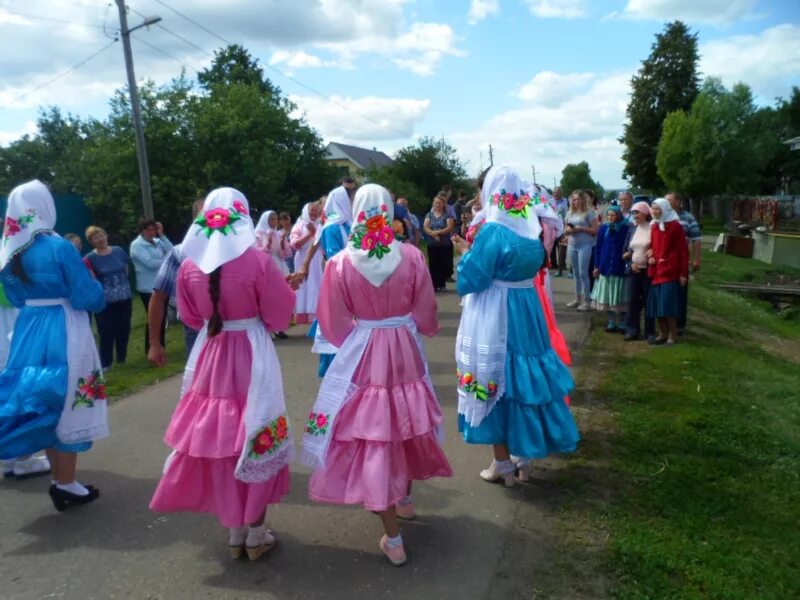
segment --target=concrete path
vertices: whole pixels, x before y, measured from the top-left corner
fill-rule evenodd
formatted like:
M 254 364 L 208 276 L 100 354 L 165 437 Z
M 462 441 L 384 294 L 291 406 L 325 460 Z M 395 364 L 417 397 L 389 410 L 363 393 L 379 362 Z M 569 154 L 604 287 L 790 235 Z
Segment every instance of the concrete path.
M 101 488 L 103 497 L 93 505 L 56 514 L 46 493 L 49 479 L 0 482 L 0 597 L 17 600 L 49 598 L 84 600 L 122 598 L 157 600 L 201 599 L 367 599 L 384 597 L 426 599 L 532 598 L 529 574 L 517 575 L 546 557 L 552 534 L 545 525 L 553 514 L 552 490 L 543 492 L 551 498 L 538 504 L 536 483 L 509 490 L 482 482 L 476 475 L 491 459 L 487 448 L 464 445 L 457 434 L 453 349 L 460 314 L 455 293 L 439 295 L 442 334 L 426 342 L 432 375 L 446 414 L 447 436 L 445 447 L 456 476 L 415 484 L 414 492 L 419 518 L 403 526 L 410 564 L 400 569 L 390 566 L 376 547 L 382 531 L 377 517 L 359 508 L 312 504 L 307 498 L 308 470 L 293 465 L 291 497 L 268 513 L 268 524 L 280 537 L 280 546 L 264 560 L 254 563 L 232 561 L 227 554 L 225 533 L 212 516 L 184 514 L 157 515 L 147 509 L 167 452 L 161 438 L 178 399 L 179 379 L 175 378 L 111 405 L 112 436 L 80 459 L 80 478 Z M 283 367 L 289 410 L 297 431 L 315 398 L 318 382 L 309 340 L 299 335 L 306 328 L 293 328 L 291 339 L 277 344 Z M 588 327 L 588 316 L 558 308 L 560 324 L 573 348 L 582 342 Z M 555 279 L 556 301 L 559 308 L 571 299 L 571 280 Z M 525 523 L 516 520 L 524 503 Z

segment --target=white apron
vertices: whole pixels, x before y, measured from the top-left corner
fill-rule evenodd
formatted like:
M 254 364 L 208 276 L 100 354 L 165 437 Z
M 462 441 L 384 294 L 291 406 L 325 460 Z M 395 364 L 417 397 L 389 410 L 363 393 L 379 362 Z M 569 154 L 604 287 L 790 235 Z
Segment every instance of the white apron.
M 56 431 L 57 438 L 64 444 L 84 443 L 100 439 L 109 435 L 105 382 L 87 311 L 76 311 L 66 297 L 54 299 L 28 299 L 25 306 L 33 307 L 62 306 L 65 320 L 68 370 L 67 388 L 63 410 Z
M 0 370 L 4 369 L 8 358 L 14 327 L 18 314 L 18 310 L 12 307 L 0 306 Z
M 395 329 L 406 327 L 413 335 L 426 369 L 424 380 L 432 395 L 436 398 L 429 372 L 423 344 L 412 316 L 410 314 L 379 320 L 357 320 L 356 326 L 341 346 L 338 351 L 323 380 L 317 397 L 304 429 L 302 463 L 314 469 L 325 467 L 325 460 L 337 417 L 341 410 L 353 396 L 358 388 L 352 381 L 354 373 L 362 359 L 373 329 Z M 437 434 L 442 443 L 443 427 L 438 427 Z
M 312 259 L 308 268 L 308 276 L 306 280 L 300 284 L 299 288 L 296 292 L 296 308 L 295 312 L 299 314 L 311 314 L 316 313 L 321 286 L 323 273 L 323 259 L 321 253 L 317 252 Z M 295 265 L 302 265 L 312 245 L 311 240 L 302 247 L 297 250 L 295 256 Z
M 533 279 L 514 282 L 494 280 L 489 288 L 480 292 L 466 295 L 463 299 L 463 309 L 456 342 L 455 354 L 458 379 L 458 412 L 471 427 L 477 427 L 490 413 L 505 391 L 505 365 L 507 350 L 508 331 L 507 298 L 508 288 L 523 289 L 534 287 Z
M 292 436 L 286 411 L 280 364 L 272 340 L 260 318 L 255 317 L 246 319 L 223 321 L 223 331 L 246 331 L 252 354 L 251 374 L 244 414 L 244 423 L 247 440 L 244 445 L 235 469 L 235 478 L 247 483 L 257 483 L 268 481 L 290 463 L 294 455 Z M 199 358 L 208 338 L 206 322 L 199 332 L 184 373 L 181 394 L 182 399 L 191 387 Z M 165 468 L 169 465 L 173 452 L 167 460 Z

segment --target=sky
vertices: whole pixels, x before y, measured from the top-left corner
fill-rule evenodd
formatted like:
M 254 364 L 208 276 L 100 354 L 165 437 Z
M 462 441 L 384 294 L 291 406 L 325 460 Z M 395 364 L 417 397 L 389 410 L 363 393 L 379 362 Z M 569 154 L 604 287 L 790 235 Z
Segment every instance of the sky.
M 680 18 L 699 36 L 701 74 L 718 76 L 729 86 L 741 80 L 751 86 L 759 105 L 773 104 L 776 97 L 789 97 L 793 85 L 800 85 L 800 0 L 129 0 L 129 27 L 142 23 L 145 14 L 163 17 L 158 25 L 132 33 L 136 77 L 166 84 L 184 68 L 190 76 L 211 62 L 214 50 L 229 42 L 242 44 L 261 62 L 269 76 L 324 139 L 382 150 L 390 155 L 424 136 L 443 138 L 455 147 L 472 176 L 489 164 L 489 145 L 496 163 L 514 166 L 526 177 L 551 185 L 566 164 L 587 160 L 594 176 L 605 188 L 624 188 L 621 136 L 631 80 L 666 22 Z M 105 0 L 0 0 L 0 146 L 33 131 L 39 109 L 53 104 L 74 115 L 104 118 L 112 92 L 126 83 L 122 44 L 112 41 L 119 26 L 116 4 Z

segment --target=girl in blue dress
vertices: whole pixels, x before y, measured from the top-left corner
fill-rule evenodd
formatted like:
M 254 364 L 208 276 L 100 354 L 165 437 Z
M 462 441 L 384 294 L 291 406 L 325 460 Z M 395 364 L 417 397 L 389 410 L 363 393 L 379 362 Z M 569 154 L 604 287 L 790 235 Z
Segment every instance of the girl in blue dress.
M 104 379 L 86 311 L 99 312 L 104 308 L 104 294 L 101 285 L 93 279 L 74 246 L 54 232 L 56 213 L 53 198 L 45 185 L 38 181 L 31 181 L 14 189 L 9 196 L 0 254 L 0 276 L 9 302 L 20 309 L 6 367 L 0 374 L 0 458 L 5 459 L 33 453 L 44 447 L 51 462 L 54 482 L 49 491 L 54 506 L 60 511 L 75 505 L 89 503 L 99 497 L 99 490 L 76 481 L 77 453 L 89 449 L 93 441 L 108 435 L 107 411 Z
M 575 451 L 579 436 L 574 420 L 564 400 L 574 386 L 571 375 L 551 346 L 547 325 L 533 280 L 545 259 L 545 251 L 539 238 L 541 227 L 530 196 L 519 176 L 507 167 L 493 167 L 486 176 L 480 194 L 487 218 L 472 246 L 459 262 L 457 284 L 464 306 L 456 344 L 459 406 L 458 428 L 467 443 L 493 445 L 494 461 L 479 474 L 486 481 L 502 480 L 508 488 L 514 485 L 514 471 L 511 454 L 522 458 L 542 458 L 554 452 Z

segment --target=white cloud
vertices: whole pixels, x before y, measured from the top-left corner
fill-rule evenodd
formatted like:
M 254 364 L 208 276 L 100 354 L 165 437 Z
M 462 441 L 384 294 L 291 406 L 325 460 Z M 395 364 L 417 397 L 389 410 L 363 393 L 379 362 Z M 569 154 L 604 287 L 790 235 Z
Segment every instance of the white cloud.
M 27 121 L 21 129 L 17 131 L 0 131 L 0 146 L 5 146 L 27 134 L 32 135 L 38 132 L 36 123 L 33 121 Z
M 636 18 L 662 21 L 667 20 L 679 19 L 689 22 L 722 25 L 731 23 L 747 15 L 756 3 L 756 0 L 628 0 L 623 14 Z
M 554 103 L 549 96 L 536 95 L 521 108 L 506 111 L 495 116 L 475 130 L 457 133 L 449 137 L 459 150 L 470 161 L 471 171 L 477 172 L 481 164 L 488 165 L 488 144 L 492 145 L 496 164 L 507 164 L 518 169 L 524 177 L 531 177 L 531 164 L 535 164 L 538 181 L 551 185 L 555 176 L 559 181 L 564 165 L 588 160 L 593 176 L 608 188 L 622 185 L 622 148 L 616 139 L 621 135 L 629 93 L 631 73 L 561 75 L 545 72 L 532 80 L 581 81 L 582 85 L 561 92 L 562 100 Z
M 568 101 L 572 94 L 585 87 L 594 77 L 593 73 L 560 74 L 550 71 L 542 71 L 534 76 L 530 82 L 521 86 L 517 93 L 518 97 L 523 100 L 532 101 L 547 107 L 556 107 Z
M 368 97 L 357 98 L 334 96 L 327 98 L 312 96 L 290 96 L 290 100 L 298 106 L 297 114 L 306 116 L 307 120 L 325 139 L 345 142 L 349 141 L 362 144 L 375 141 L 406 139 L 414 136 L 415 126 L 426 116 L 431 101 L 427 99 Z
M 570 19 L 583 17 L 587 15 L 587 8 L 585 0 L 525 0 L 534 15 L 541 18 L 565 18 Z
M 499 11 L 499 0 L 471 0 L 471 2 L 468 14 L 468 22 L 473 25 L 485 19 L 489 16 L 495 14 Z
M 704 75 L 720 76 L 727 86 L 742 81 L 750 85 L 755 95 L 765 101 L 770 102 L 777 96 L 788 96 L 789 85 L 800 83 L 800 26 L 793 24 L 784 24 L 767 29 L 756 35 L 741 35 L 713 41 L 701 45 L 700 52 L 701 56 L 700 69 Z

